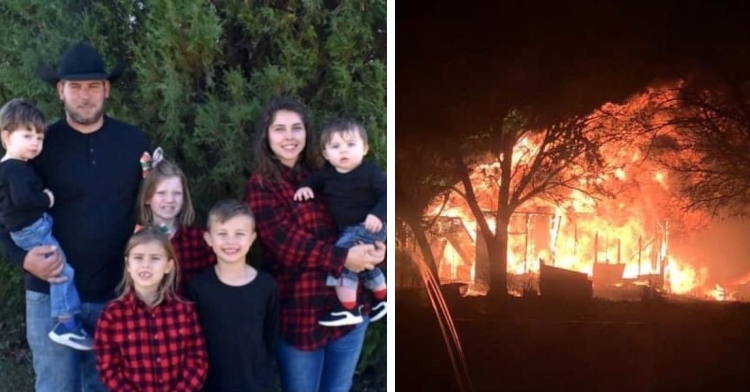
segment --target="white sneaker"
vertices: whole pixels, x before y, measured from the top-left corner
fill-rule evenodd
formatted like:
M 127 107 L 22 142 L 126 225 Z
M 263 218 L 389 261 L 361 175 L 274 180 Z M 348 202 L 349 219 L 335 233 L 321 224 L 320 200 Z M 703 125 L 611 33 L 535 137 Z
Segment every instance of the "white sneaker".
M 54 342 L 79 350 L 87 351 L 93 349 L 93 340 L 89 334 L 83 329 L 82 325 L 78 324 L 74 329 L 69 329 L 62 323 L 58 322 L 53 329 L 48 333 L 48 337 Z
M 387 312 L 387 301 L 377 301 L 372 308 L 370 314 L 370 321 L 373 322 L 379 320 L 385 316 Z
M 337 326 L 352 325 L 362 323 L 363 319 L 361 315 L 360 306 L 358 306 L 351 310 L 345 309 L 340 303 L 334 310 L 320 318 L 319 324 L 325 326 Z

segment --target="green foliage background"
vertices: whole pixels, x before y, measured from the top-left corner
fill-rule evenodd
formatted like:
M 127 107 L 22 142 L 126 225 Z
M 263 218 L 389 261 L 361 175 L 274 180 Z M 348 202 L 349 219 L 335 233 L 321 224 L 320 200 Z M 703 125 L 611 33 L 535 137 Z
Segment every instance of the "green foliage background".
M 188 174 L 192 194 L 201 222 L 208 207 L 221 198 L 243 198 L 245 182 L 252 169 L 252 138 L 255 119 L 266 99 L 277 94 L 291 94 L 301 99 L 312 111 L 316 132 L 326 120 L 343 115 L 361 119 L 370 134 L 371 158 L 386 166 L 386 1 L 274 0 L 163 0 L 159 1 L 117 0 L 3 0 L 0 4 L 0 102 L 20 96 L 42 107 L 52 122 L 64 114 L 54 89 L 36 78 L 33 70 L 42 62 L 54 67 L 69 44 L 82 39 L 92 42 L 101 52 L 109 69 L 122 60 L 129 64 L 126 74 L 114 84 L 107 108 L 108 115 L 139 125 L 151 138 L 152 146 L 161 146 Z M 0 292 L 5 300 L 0 311 L 0 374 L 12 374 L 4 367 L 7 360 L 24 359 L 23 314 L 22 282 L 18 273 L 5 262 L 0 269 Z M 366 374 L 376 368 L 385 373 L 385 322 L 378 322 L 370 329 L 358 374 Z

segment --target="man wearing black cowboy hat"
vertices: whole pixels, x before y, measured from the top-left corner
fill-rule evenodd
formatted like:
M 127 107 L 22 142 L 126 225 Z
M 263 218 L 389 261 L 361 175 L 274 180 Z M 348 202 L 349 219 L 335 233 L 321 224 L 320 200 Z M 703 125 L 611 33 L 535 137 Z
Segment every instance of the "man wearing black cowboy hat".
M 123 249 L 134 225 L 133 210 L 142 175 L 139 160 L 142 153 L 150 150 L 147 136 L 136 127 L 104 115 L 105 102 L 110 92 L 110 83 L 122 75 L 125 67 L 119 64 L 112 72 L 106 72 L 102 58 L 96 49 L 88 42 L 78 42 L 70 47 L 63 56 L 58 71 L 44 65 L 36 70 L 40 79 L 54 86 L 65 108 L 65 117 L 49 126 L 43 151 L 32 163 L 43 182 L 55 194 L 55 208 L 50 211 L 54 221 L 53 231 L 75 272 L 75 282 L 82 301 L 81 317 L 86 329 L 93 332 L 98 317 L 106 302 L 113 298 L 115 289 L 123 274 Z M 37 392 L 56 391 L 106 391 L 100 381 L 92 351 L 78 351 L 52 342 L 47 335 L 56 320 L 50 316 L 49 282 L 58 282 L 62 267 L 60 255 L 51 246 L 39 246 L 28 252 L 16 247 L 3 228 L 0 238 L 7 259 L 22 267 L 26 273 L 26 308 L 27 339 L 32 352 Z

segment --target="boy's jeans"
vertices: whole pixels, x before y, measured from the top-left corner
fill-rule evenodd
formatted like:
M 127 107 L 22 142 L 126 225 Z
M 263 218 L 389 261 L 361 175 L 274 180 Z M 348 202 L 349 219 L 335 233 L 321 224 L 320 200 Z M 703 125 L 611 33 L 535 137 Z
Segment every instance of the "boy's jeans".
M 361 278 L 364 286 L 371 290 L 386 283 L 384 275 L 380 269 L 376 267 L 371 270 L 365 270 L 358 274 L 345 268 L 343 270 L 341 276 L 337 278 L 331 274 L 328 275 L 326 283 L 330 287 L 341 286 L 356 289 Z M 386 225 L 384 224 L 381 230 L 375 233 L 370 232 L 364 228 L 364 223 L 359 225 L 347 227 L 340 236 L 336 244 L 337 247 L 349 248 L 358 243 L 372 244 L 377 241 L 385 242 L 387 237 Z
M 51 317 L 68 316 L 81 313 L 81 302 L 74 284 L 74 271 L 67 261 L 65 255 L 56 239 L 52 235 L 52 218 L 45 212 L 41 218 L 30 225 L 18 231 L 12 232 L 9 234 L 17 246 L 27 251 L 36 246 L 43 245 L 55 245 L 58 249 L 61 255 L 64 267 L 60 275 L 68 278 L 65 282 L 54 284 L 50 284 L 51 312 Z

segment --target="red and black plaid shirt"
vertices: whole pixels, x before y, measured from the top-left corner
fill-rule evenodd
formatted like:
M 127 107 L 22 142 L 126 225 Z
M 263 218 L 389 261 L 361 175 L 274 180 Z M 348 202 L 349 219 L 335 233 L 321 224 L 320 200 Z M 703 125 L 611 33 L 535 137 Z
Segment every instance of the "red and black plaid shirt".
M 316 350 L 349 332 L 354 326 L 336 327 L 319 326 L 318 319 L 330 309 L 337 300 L 334 289 L 326 286 L 326 276 L 330 272 L 337 276 L 341 273 L 348 250 L 334 247 L 336 233 L 332 219 L 319 198 L 303 202 L 293 201 L 293 194 L 303 179 L 309 175 L 309 171 L 293 170 L 280 165 L 284 183 L 275 183 L 256 174 L 249 178 L 246 189 L 246 200 L 256 217 L 259 238 L 264 247 L 264 258 L 263 263 L 274 276 L 279 286 L 281 307 L 280 316 L 280 334 L 285 341 L 301 350 Z M 367 304 L 364 311 L 370 311 Z M 360 286 L 360 299 L 362 291 Z
M 96 362 L 102 381 L 108 390 L 121 392 L 130 391 L 150 392 L 197 391 L 202 387 L 207 375 L 208 363 L 205 341 L 193 304 L 167 299 L 155 308 L 151 309 L 131 292 L 123 298 L 112 301 L 104 309 L 97 323 L 94 348 L 96 355 Z
M 173 246 L 176 253 L 180 269 L 180 278 L 177 284 L 177 291 L 178 295 L 184 295 L 188 282 L 198 273 L 210 266 L 216 264 L 216 256 L 212 249 L 208 246 L 203 237 L 204 229 L 196 226 L 190 226 L 188 227 L 180 227 L 171 240 Z

